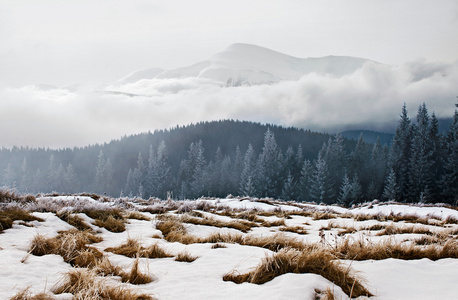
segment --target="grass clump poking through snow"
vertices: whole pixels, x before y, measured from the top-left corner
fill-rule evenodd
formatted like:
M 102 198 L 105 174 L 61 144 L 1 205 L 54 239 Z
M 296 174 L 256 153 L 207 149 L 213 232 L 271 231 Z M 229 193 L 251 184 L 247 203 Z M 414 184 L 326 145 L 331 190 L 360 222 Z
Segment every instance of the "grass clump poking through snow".
M 199 239 L 187 233 L 187 231 L 180 219 L 174 216 L 168 215 L 161 215 L 158 222 L 156 224 L 156 228 L 161 231 L 165 239 L 170 242 L 179 242 L 185 244 L 197 243 Z
M 4 230 L 11 228 L 12 228 L 13 222 L 19 220 L 26 222 L 31 221 L 38 221 L 42 222 L 44 220 L 43 219 L 36 217 L 32 215 L 27 211 L 22 209 L 16 208 L 6 208 L 8 209 L 1 210 L 0 213 L 0 233 Z
M 62 212 L 58 212 L 56 215 L 62 220 L 66 222 L 70 225 L 81 231 L 89 230 L 88 231 L 92 230 L 92 228 L 80 217 L 74 214 L 72 214 L 66 211 Z
M 257 227 L 258 225 L 256 223 L 244 220 L 233 221 L 227 222 L 208 217 L 199 218 L 190 216 L 189 214 L 186 214 L 181 217 L 181 222 L 186 223 L 197 225 L 211 226 L 219 228 L 231 228 L 239 230 L 246 233 L 253 227 Z
M 102 239 L 88 232 L 83 232 L 76 230 L 71 230 L 69 231 L 60 232 L 59 235 L 53 238 L 46 238 L 39 234 L 34 237 L 31 244 L 29 252 L 34 255 L 40 256 L 48 254 L 56 254 L 62 256 L 65 262 L 69 263 L 73 266 L 82 267 L 93 267 L 102 259 L 103 255 L 101 252 L 94 248 L 86 246 L 87 244 L 96 243 L 102 241 Z
M 41 293 L 34 295 L 30 292 L 30 287 L 28 287 L 14 295 L 13 297 L 9 298 L 9 300 L 54 300 L 55 298 L 45 293 Z
M 412 244 L 402 243 L 389 239 L 376 243 L 368 242 L 364 240 L 352 241 L 346 239 L 337 244 L 333 250 L 336 256 L 342 259 L 357 260 L 367 260 L 371 259 L 376 260 L 391 258 L 407 260 L 427 258 L 431 260 L 436 260 L 444 258 L 458 258 L 458 241 L 454 240 L 449 240 L 443 245 L 431 245 L 419 247 Z
M 153 281 L 153 277 L 150 275 L 141 273 L 139 270 L 138 265 L 139 259 L 137 258 L 134 262 L 130 272 L 122 273 L 121 274 L 122 281 L 125 282 L 137 285 L 141 284 L 145 284 L 149 283 Z
M 130 211 L 125 214 L 125 218 L 130 219 L 142 220 L 147 221 L 148 221 L 152 220 L 143 214 L 137 211 Z
M 109 231 L 117 233 L 125 231 L 125 221 L 120 211 L 116 209 L 112 209 L 110 210 L 89 210 L 83 211 L 86 215 L 95 220 L 94 225 L 105 228 Z
M 72 293 L 75 299 L 80 299 L 103 300 L 107 299 L 116 300 L 152 300 L 156 299 L 149 295 L 139 293 L 125 286 L 109 282 L 105 279 L 97 277 L 94 270 L 86 269 L 75 269 L 67 273 L 61 284 L 54 288 L 53 291 L 55 294 Z
M 106 248 L 105 251 L 111 252 L 117 254 L 122 255 L 133 258 L 137 257 L 154 258 L 159 258 L 174 257 L 169 252 L 161 248 L 157 243 L 153 244 L 147 248 L 142 247 L 139 241 L 136 239 L 129 238 L 125 243 L 117 247 Z
M 189 252 L 185 250 L 177 254 L 176 258 L 175 256 L 175 261 L 184 262 L 191 262 L 195 261 L 198 257 L 199 256 L 194 256 L 189 253 Z
M 299 251 L 291 248 L 283 249 L 273 255 L 264 257 L 259 265 L 255 269 L 248 273 L 244 274 L 237 274 L 234 272 L 227 274 L 223 277 L 223 281 L 232 281 L 239 284 L 245 282 L 257 284 L 262 284 L 272 280 L 276 277 L 288 273 L 313 273 L 321 276 L 341 287 L 344 292 L 352 297 L 367 296 L 371 296 L 371 293 L 361 284 L 359 280 L 350 273 L 350 269 L 339 264 L 331 254 L 319 247 L 315 247 L 309 251 Z
M 301 226 L 283 226 L 285 227 L 280 227 L 280 231 L 296 233 L 302 235 L 304 235 L 308 233 L 308 231 L 304 228 Z

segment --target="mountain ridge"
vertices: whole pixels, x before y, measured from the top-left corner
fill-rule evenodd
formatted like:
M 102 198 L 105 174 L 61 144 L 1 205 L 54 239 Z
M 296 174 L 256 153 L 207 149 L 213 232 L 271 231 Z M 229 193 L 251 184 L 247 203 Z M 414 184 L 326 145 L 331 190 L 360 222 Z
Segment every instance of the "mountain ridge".
M 326 74 L 337 77 L 341 77 L 352 73 L 367 63 L 379 63 L 368 59 L 348 56 L 331 56 L 300 58 L 288 55 L 280 52 L 256 45 L 239 43 L 235 43 L 230 45 L 223 50 L 213 55 L 208 59 L 186 66 L 163 71 L 152 76 L 143 76 L 143 73 L 152 73 L 147 70 L 160 70 L 156 68 L 136 71 L 121 79 L 114 83 L 114 85 L 120 85 L 126 82 L 130 83 L 135 80 L 148 79 L 158 79 L 183 78 L 192 77 L 210 79 L 221 82 L 227 86 L 234 86 L 268 84 L 274 84 L 286 80 L 298 80 L 303 76 L 311 73 Z

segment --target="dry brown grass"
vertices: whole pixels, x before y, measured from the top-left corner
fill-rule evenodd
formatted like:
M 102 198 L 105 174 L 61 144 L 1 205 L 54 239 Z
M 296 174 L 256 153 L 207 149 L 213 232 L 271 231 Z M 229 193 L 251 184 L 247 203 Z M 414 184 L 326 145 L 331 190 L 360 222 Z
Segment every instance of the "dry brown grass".
M 111 252 L 117 254 L 122 255 L 133 258 L 137 257 L 154 258 L 159 258 L 174 257 L 170 253 L 162 248 L 157 243 L 153 244 L 147 248 L 144 248 L 137 239 L 129 238 L 125 243 L 117 247 L 106 248 L 105 251 Z
M 444 220 L 445 224 L 458 224 L 458 218 L 457 218 L 453 216 L 449 216 Z
M 254 246 L 264 248 L 273 251 L 278 251 L 285 248 L 292 248 L 305 251 L 310 250 L 313 246 L 304 243 L 294 238 L 289 237 L 282 233 L 278 233 L 273 235 L 264 237 L 264 236 L 259 237 L 253 236 L 245 236 L 239 244 L 243 245 Z
M 320 247 L 315 247 L 307 251 L 299 251 L 295 249 L 286 248 L 270 256 L 266 256 L 256 268 L 250 272 L 245 274 L 237 274 L 234 272 L 227 274 L 223 277 L 223 281 L 232 281 L 236 283 L 241 283 L 246 282 L 258 284 L 262 284 L 267 282 L 280 275 L 288 273 L 312 273 L 320 275 L 337 285 L 341 287 L 346 294 L 356 297 L 363 296 L 371 296 L 371 294 L 350 271 L 350 269 L 339 264 L 329 252 Z
M 18 194 L 14 191 L 1 188 L 0 189 L 0 203 L 6 203 L 17 202 L 22 204 L 35 203 L 36 203 L 36 197 L 33 195 L 28 194 L 23 196 Z
M 181 218 L 181 222 L 186 223 L 197 225 L 211 226 L 219 228 L 231 228 L 239 230 L 243 232 L 247 232 L 253 227 L 259 226 L 253 222 L 243 220 L 226 222 L 209 217 L 199 218 L 193 217 L 188 214 L 184 214 Z
M 83 211 L 86 215 L 95 220 L 94 225 L 105 228 L 109 231 L 114 232 L 121 232 L 125 231 L 125 221 L 122 215 L 120 210 L 116 209 L 112 209 L 110 210 L 87 210 Z
M 401 234 L 405 234 L 409 233 L 414 234 L 424 234 L 430 235 L 434 234 L 427 228 L 422 226 L 423 227 L 417 226 L 399 226 L 394 224 L 390 224 L 375 235 L 379 236 L 388 235 Z
M 308 230 L 301 226 L 283 226 L 285 227 L 280 227 L 280 231 L 296 233 L 302 235 L 308 234 Z
M 125 216 L 126 219 L 133 219 L 140 220 L 149 221 L 152 219 L 137 211 L 130 211 L 126 213 Z
M 100 242 L 102 239 L 88 232 L 83 232 L 76 230 L 72 230 L 68 231 L 60 232 L 59 235 L 53 238 L 46 238 L 38 234 L 32 240 L 29 252 L 34 255 L 40 256 L 48 254 L 56 254 L 62 256 L 65 262 L 69 263 L 73 266 L 82 267 L 89 267 L 94 266 L 102 259 L 103 254 L 95 248 L 89 247 L 86 245 L 93 243 Z
M 126 286 L 120 285 L 115 285 L 102 278 L 98 277 L 94 270 L 86 269 L 74 269 L 67 274 L 60 284 L 53 288 L 54 294 L 72 293 L 75 299 L 80 299 L 103 300 L 109 299 L 114 300 L 151 300 L 156 299 L 149 295 L 139 293 Z
M 130 272 L 123 272 L 120 274 L 123 282 L 129 283 L 137 285 L 141 284 L 145 284 L 149 283 L 153 281 L 153 277 L 150 275 L 141 273 L 138 268 L 138 264 L 139 260 L 137 257 L 134 262 Z
M 4 230 L 11 228 L 12 228 L 13 222 L 19 220 L 26 222 L 33 221 L 41 221 L 39 222 L 45 221 L 42 219 L 34 216 L 27 211 L 22 209 L 16 208 L 11 208 L 9 209 L 5 209 L 0 211 L 0 233 Z
M 27 287 L 10 298 L 8 299 L 11 300 L 53 300 L 57 298 L 45 293 L 40 293 L 33 295 L 32 294 L 30 291 L 30 287 Z
M 335 296 L 333 291 L 328 287 L 325 291 L 315 290 L 315 295 L 314 299 L 317 300 L 337 300 L 336 296 Z
M 211 249 L 226 248 L 228 247 L 224 244 L 220 243 L 216 243 L 212 245 L 211 248 Z
M 59 212 L 55 214 L 62 220 L 73 226 L 77 229 L 83 231 L 87 230 L 91 232 L 92 229 L 82 218 L 74 214 L 72 214 L 68 212 Z
M 344 228 L 337 233 L 338 236 L 342 236 L 348 234 L 352 234 L 357 232 L 357 229 L 356 228 L 351 226 L 352 227 L 348 227 Z
M 339 243 L 332 250 L 335 255 L 341 259 L 356 260 L 380 260 L 389 258 L 393 258 L 407 260 L 427 258 L 431 260 L 436 260 L 444 258 L 458 258 L 458 241 L 453 240 L 449 240 L 441 246 L 441 245 L 416 246 L 412 244 L 396 242 L 396 241 L 389 239 L 376 243 L 372 243 L 361 239 L 356 241 L 350 241 L 348 238 Z
M 315 211 L 312 215 L 312 219 L 316 221 L 317 220 L 321 220 L 334 219 L 338 217 L 337 214 L 328 212 L 319 211 Z
M 188 263 L 195 261 L 198 257 L 199 256 L 194 256 L 190 254 L 187 250 L 181 251 L 183 252 L 178 253 L 174 260 L 176 261 L 183 262 L 190 262 Z
M 284 217 L 280 219 L 273 221 L 263 221 L 261 224 L 261 226 L 266 227 L 271 227 L 282 226 L 286 226 Z

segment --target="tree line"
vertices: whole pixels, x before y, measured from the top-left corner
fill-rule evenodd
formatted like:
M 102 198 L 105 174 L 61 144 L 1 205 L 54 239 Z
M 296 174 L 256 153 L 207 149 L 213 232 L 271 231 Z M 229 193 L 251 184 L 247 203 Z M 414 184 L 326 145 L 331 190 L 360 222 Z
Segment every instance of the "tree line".
M 242 149 L 239 145 L 232 149 L 226 145 L 222 147 L 215 143 L 210 143 L 215 150 L 209 155 L 201 138 L 191 142 L 180 159 L 170 156 L 168 144 L 163 140 L 155 146 L 150 145 L 148 150 L 139 152 L 134 163 L 130 165 L 122 185 L 115 182 L 115 166 L 103 148 L 99 149 L 92 178 L 92 190 L 98 193 L 111 192 L 116 185 L 118 192 L 125 196 L 154 197 L 166 198 L 168 194 L 180 199 L 191 199 L 203 196 L 224 197 L 229 194 L 244 196 L 281 198 L 285 200 L 312 201 L 319 203 L 350 205 L 367 200 L 377 199 L 407 202 L 442 202 L 456 204 L 458 195 L 458 113 L 456 109 L 449 129 L 443 134 L 439 134 L 439 123 L 434 113 L 430 115 L 425 104 L 419 107 L 414 121 L 408 117 L 406 106 L 402 108 L 400 119 L 390 146 L 381 144 L 380 139 L 374 144 L 366 143 L 362 134 L 356 143 L 349 142 L 339 134 L 333 136 L 317 135 L 313 140 L 314 148 L 317 140 L 327 138 L 313 155 L 308 144 L 279 145 L 275 132 L 279 127 L 268 127 L 264 133 L 262 141 L 255 146 L 248 140 Z M 51 155 L 46 177 L 38 172 L 33 176 L 47 180 L 46 184 L 55 188 L 58 184 L 66 188 L 70 194 L 81 189 L 73 165 L 57 165 Z M 18 176 L 9 164 L 4 170 L 4 184 L 11 186 L 15 174 L 21 185 L 27 186 L 31 175 L 26 176 L 27 162 L 25 159 Z

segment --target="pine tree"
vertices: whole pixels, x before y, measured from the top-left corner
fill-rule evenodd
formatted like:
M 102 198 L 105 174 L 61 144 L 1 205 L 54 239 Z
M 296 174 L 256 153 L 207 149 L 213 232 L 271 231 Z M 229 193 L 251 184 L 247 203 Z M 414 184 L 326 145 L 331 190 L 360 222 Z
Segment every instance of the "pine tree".
M 455 110 L 454 114 L 453 121 L 450 126 L 449 132 L 448 132 L 445 143 L 446 147 L 446 154 L 447 154 L 444 167 L 445 171 L 442 182 L 443 196 L 447 202 L 452 204 L 457 205 L 458 201 L 458 110 Z
M 351 197 L 352 201 L 350 204 L 352 205 L 361 202 L 363 194 L 362 193 L 362 188 L 358 176 L 355 174 L 352 180 L 351 185 Z
M 255 155 L 253 147 L 250 143 L 244 157 L 243 164 L 243 168 L 240 178 L 241 176 L 239 187 L 239 195 L 244 196 L 255 196 L 255 182 L 254 178 L 256 165 L 255 160 Z M 249 185 L 248 183 L 249 180 Z
M 381 145 L 379 137 L 377 139 L 376 144 L 373 146 L 370 159 L 369 166 L 368 176 L 372 179 L 367 190 L 367 195 L 369 199 L 373 199 L 377 198 L 381 196 L 383 186 L 386 173 L 387 158 L 384 150 Z
M 425 103 L 418 108 L 417 119 L 417 125 L 412 127 L 412 147 L 410 161 L 410 165 L 408 194 L 408 198 L 411 202 L 415 202 L 419 200 L 421 194 L 426 192 L 431 184 L 431 178 L 432 160 L 431 158 L 432 150 L 429 138 L 430 138 L 430 118 Z
M 3 178 L 3 182 L 4 186 L 15 189 L 16 187 L 17 176 L 10 162 L 5 169 L 4 172 Z
M 284 184 L 281 195 L 281 199 L 289 201 L 290 200 L 295 200 L 297 199 L 296 190 L 296 184 L 291 173 L 292 172 L 289 172 L 285 181 Z
M 68 163 L 64 176 L 64 184 L 63 191 L 66 193 L 74 193 L 78 191 L 79 185 L 78 178 L 71 163 Z
M 268 128 L 264 136 L 264 145 L 261 153 L 258 160 L 257 166 L 257 170 L 258 180 L 257 189 L 261 196 L 272 197 L 277 197 L 281 189 L 280 170 L 281 164 L 279 158 L 280 157 L 277 144 L 274 135 L 272 131 Z
M 104 191 L 104 183 L 105 177 L 104 179 L 105 166 L 106 162 L 104 156 L 103 150 L 100 150 L 97 160 L 94 183 L 95 185 L 94 190 L 98 193 L 103 193 Z
M 338 199 L 337 204 L 344 206 L 348 206 L 352 199 L 352 184 L 346 173 L 345 173 L 342 184 L 341 183 L 340 191 Z
M 319 155 L 317 160 L 315 164 L 315 169 L 311 181 L 311 187 L 310 191 L 311 199 L 316 202 L 319 203 L 331 204 L 334 199 L 334 193 L 332 183 L 330 179 L 329 171 L 325 160 Z
M 298 196 L 300 200 L 305 202 L 311 200 L 310 195 L 310 189 L 312 178 L 313 172 L 313 168 L 311 163 L 309 160 L 305 160 L 301 169 L 301 175 L 300 180 L 298 186 Z
M 405 103 L 402 109 L 401 118 L 395 132 L 395 135 L 391 144 L 389 159 L 389 168 L 393 169 L 395 173 L 397 181 L 397 186 L 399 190 L 398 200 L 402 201 L 406 201 L 408 197 L 409 177 L 410 170 L 411 148 L 413 130 L 411 125 L 411 121 L 408 116 Z
M 391 169 L 389 174 L 387 178 L 382 197 L 386 200 L 397 200 L 398 190 L 396 176 L 394 169 Z
M 55 156 L 51 154 L 48 168 L 47 177 L 47 185 L 46 190 L 49 191 L 54 191 L 56 190 L 57 182 L 57 166 L 54 157 Z

